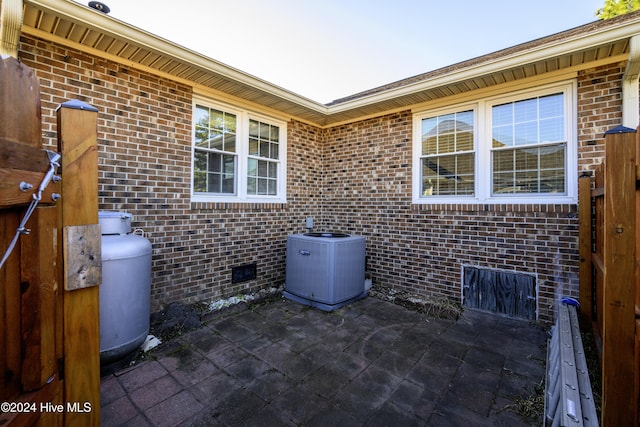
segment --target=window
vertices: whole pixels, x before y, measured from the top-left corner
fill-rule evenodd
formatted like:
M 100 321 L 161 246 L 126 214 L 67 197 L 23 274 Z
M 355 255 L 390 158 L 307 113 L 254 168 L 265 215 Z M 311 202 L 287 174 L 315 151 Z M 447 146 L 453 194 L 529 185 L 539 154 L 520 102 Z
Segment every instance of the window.
M 423 196 L 474 195 L 475 164 L 474 141 L 474 111 L 470 110 L 426 118 L 422 120 L 422 146 L 421 151 L 422 191 Z
M 236 139 L 237 119 L 236 115 L 198 105 L 197 104 L 195 116 L 196 120 L 194 146 L 194 178 L 193 187 L 195 193 L 236 194 L 236 176 L 237 166 Z
M 414 165 L 414 203 L 575 203 L 577 190 L 577 144 L 575 136 L 575 106 L 573 84 L 569 83 L 540 89 L 534 92 L 522 92 L 443 110 L 414 114 Z
M 192 199 L 196 201 L 253 202 L 286 202 L 286 169 L 285 164 L 286 142 L 286 124 L 282 122 L 230 107 L 197 100 L 194 106 L 194 123 Z
M 566 177 L 565 171 L 567 142 L 565 133 L 564 95 L 559 93 L 491 106 L 492 126 L 492 194 L 506 194 L 525 193 L 534 194 L 551 193 L 566 194 Z
M 248 193 L 254 195 L 277 195 L 277 186 L 278 182 L 277 177 L 279 153 L 279 127 L 260 122 L 256 120 L 251 119 L 249 123 L 249 150 L 247 188 Z

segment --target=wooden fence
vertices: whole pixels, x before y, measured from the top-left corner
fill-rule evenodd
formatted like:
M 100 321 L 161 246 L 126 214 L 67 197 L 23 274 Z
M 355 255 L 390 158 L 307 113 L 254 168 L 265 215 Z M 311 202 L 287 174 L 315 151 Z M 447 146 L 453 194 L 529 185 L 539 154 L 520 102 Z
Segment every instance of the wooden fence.
M 579 179 L 580 312 L 582 328 L 593 328 L 600 355 L 600 363 L 602 379 L 602 404 L 601 425 L 606 426 L 624 426 L 638 425 L 640 374 L 640 220 L 640 169 L 638 161 L 640 157 L 640 141 L 635 130 L 618 126 L 605 134 L 605 153 L 603 162 L 595 172 L 595 177 L 584 176 Z
M 39 85 L 34 72 L 14 58 L 0 59 L 0 234 L 0 373 L 0 426 L 98 426 L 100 422 L 99 328 L 100 236 L 98 223 L 97 138 L 97 109 L 74 100 L 61 104 L 57 111 L 57 152 L 42 149 L 42 135 Z

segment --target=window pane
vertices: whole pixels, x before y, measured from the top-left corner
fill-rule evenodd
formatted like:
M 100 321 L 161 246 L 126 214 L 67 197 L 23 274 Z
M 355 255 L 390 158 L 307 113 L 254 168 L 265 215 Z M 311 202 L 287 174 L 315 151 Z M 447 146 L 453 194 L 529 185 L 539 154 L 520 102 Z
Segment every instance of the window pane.
M 221 175 L 219 174 L 215 174 L 211 173 L 207 175 L 208 179 L 208 192 L 219 193 L 221 192 Z
M 509 193 L 514 194 L 536 194 L 552 192 L 566 193 L 565 176 L 566 156 L 565 115 L 564 110 L 564 93 L 548 95 L 491 107 L 493 127 L 492 129 L 493 148 L 518 147 L 517 149 L 492 150 L 493 194 Z M 508 105 L 512 105 L 513 117 L 509 120 Z M 560 142 L 549 146 L 549 142 Z
M 268 177 L 271 178 L 277 178 L 277 173 L 278 167 L 277 163 L 270 162 L 269 164 L 268 173 Z
M 257 139 L 253 139 L 253 138 L 249 140 L 249 155 L 258 155 L 258 148 L 259 144 Z
M 541 185 L 541 192 L 546 193 L 546 192 L 553 193 L 566 193 L 565 182 L 565 174 L 564 169 L 560 170 L 555 170 L 541 171 L 540 175 Z
M 248 177 L 247 180 L 247 193 L 253 195 L 257 194 L 257 178 L 253 177 Z
M 457 156 L 457 175 L 465 179 L 473 182 L 474 178 L 474 155 L 470 153 L 471 154 L 463 154 Z
M 511 125 L 513 122 L 513 107 L 511 103 L 500 105 L 492 107 L 492 125 L 494 128 L 506 125 Z
M 275 144 L 271 144 L 271 156 L 269 156 L 273 159 L 278 159 L 279 157 L 279 144 L 273 143 Z
M 198 105 L 197 104 L 194 115 L 196 122 L 194 144 L 199 147 L 223 151 L 235 152 L 235 138 L 237 123 L 236 115 Z
M 268 176 L 268 162 L 264 161 L 258 161 L 258 164 L 257 175 L 261 177 L 265 177 Z
M 221 164 L 222 155 L 215 153 L 208 153 L 208 164 L 207 169 L 208 171 L 213 172 L 219 173 L 222 171 Z
M 557 145 L 493 151 L 493 194 L 518 193 L 566 193 L 565 181 L 566 143 Z
M 553 95 L 545 96 L 539 98 L 540 119 L 551 118 L 564 117 L 564 111 L 563 94 L 555 94 Z
M 440 196 L 447 195 L 473 195 L 475 192 L 475 182 L 474 165 L 475 157 L 473 153 L 466 154 L 443 156 L 424 158 L 422 165 L 422 188 L 421 192 L 423 196 L 429 196 L 436 195 Z
M 194 183 L 194 192 L 204 192 L 218 194 L 234 194 L 236 190 L 235 178 L 236 174 L 236 156 L 232 154 L 236 151 L 236 139 L 237 117 L 233 114 L 199 105 L 196 105 L 194 116 L 196 122 L 194 142 L 196 149 L 194 153 Z
M 493 170 L 496 172 L 514 171 L 514 150 L 501 150 L 499 151 L 495 151 L 493 155 Z
M 425 155 L 436 154 L 437 152 L 437 140 L 438 142 L 437 136 L 429 136 L 431 137 L 423 138 L 422 150 L 422 154 Z
M 436 154 L 437 146 L 437 117 L 431 118 L 422 120 L 422 154 L 425 155 L 432 154 Z
M 437 154 L 450 153 L 455 152 L 455 134 L 451 133 L 449 134 L 440 134 L 438 138 L 438 147 Z
M 236 134 L 237 124 L 236 116 L 232 114 L 225 113 L 224 120 L 225 129 L 224 127 L 225 132 L 232 133 Z
M 209 148 L 215 149 L 218 150 L 222 150 L 223 148 L 223 134 L 221 131 L 213 130 L 215 131 L 211 131 L 209 141 Z
M 206 153 L 199 150 L 195 150 L 194 157 L 194 169 L 200 171 L 206 171 L 207 169 L 207 157 Z
M 493 128 L 493 132 L 492 147 L 497 148 L 514 145 L 513 126 L 509 125 L 510 126 L 501 126 Z
M 264 139 L 267 140 L 270 138 L 269 125 L 264 123 L 260 123 L 259 135 L 260 139 Z
M 263 195 L 267 194 L 268 190 L 268 180 L 263 178 L 258 178 L 257 182 L 258 184 L 257 194 L 262 195 Z
M 277 195 L 277 181 L 272 179 L 271 178 L 268 182 L 268 195 Z
M 473 132 L 461 132 L 463 133 L 458 133 L 456 143 L 456 151 L 473 151 Z
M 233 176 L 235 173 L 235 156 L 229 155 L 224 155 L 223 158 L 223 167 L 222 169 L 224 174 L 228 176 Z
M 515 160 L 515 170 L 538 170 L 539 148 L 529 148 L 527 149 L 520 149 L 514 150 Z
M 270 133 L 270 137 L 271 141 L 275 142 L 279 142 L 279 128 L 276 126 L 271 126 Z
M 236 135 L 234 134 L 226 134 L 224 138 L 224 151 L 231 152 L 236 152 Z
M 540 121 L 540 142 L 559 142 L 565 140 L 564 131 L 564 118 L 560 117 L 555 117 L 553 118 L 545 119 Z
M 249 133 L 250 137 L 258 138 L 259 134 L 259 124 L 260 123 L 255 120 L 250 120 L 249 123 Z
M 422 120 L 422 155 L 443 154 L 453 153 L 461 151 L 472 151 L 474 148 L 474 115 L 473 110 L 469 110 L 425 119 Z
M 541 155 L 540 163 L 542 169 L 564 169 L 565 165 L 565 144 L 558 145 L 546 146 L 540 148 L 540 157 Z
M 461 112 L 456 114 L 456 132 L 473 132 L 474 114 L 472 110 Z
M 538 98 L 528 100 L 518 101 L 514 103 L 514 122 L 519 123 L 531 121 L 536 121 L 538 118 L 538 112 L 537 108 L 538 102 Z
M 473 195 L 475 190 L 475 156 L 473 152 L 475 148 L 474 129 L 474 110 L 469 110 L 422 119 L 422 156 L 422 185 L 421 194 L 424 196 Z
M 227 174 L 223 175 L 222 190 L 221 192 L 227 194 L 231 194 L 235 193 L 235 183 L 234 179 L 232 175 L 225 175 Z
M 196 110 L 194 114 L 194 118 L 196 125 L 202 126 L 208 128 L 209 118 L 209 109 L 201 106 L 196 106 Z
M 260 148 L 259 156 L 262 157 L 269 158 L 269 143 L 267 142 L 261 142 L 260 145 L 259 150 Z
M 537 122 L 529 122 L 527 123 L 519 123 L 515 124 L 515 137 L 514 139 L 515 145 L 527 145 L 539 143 L 538 142 Z
M 514 172 L 511 171 L 509 172 L 494 173 L 493 190 L 493 194 L 506 194 L 514 192 L 514 183 L 515 179 Z
M 207 174 L 205 172 L 201 172 L 195 171 L 194 174 L 194 192 L 206 192 L 206 178 Z
M 224 121 L 224 114 L 222 111 L 216 110 L 210 110 L 210 116 L 209 125 L 211 129 L 213 129 L 217 130 L 221 132 L 225 130 Z
M 249 158 L 248 161 L 248 176 L 257 176 L 257 167 L 258 161 L 255 159 Z
M 199 147 L 208 147 L 209 133 L 208 127 L 206 127 L 196 126 L 195 131 L 194 144 Z

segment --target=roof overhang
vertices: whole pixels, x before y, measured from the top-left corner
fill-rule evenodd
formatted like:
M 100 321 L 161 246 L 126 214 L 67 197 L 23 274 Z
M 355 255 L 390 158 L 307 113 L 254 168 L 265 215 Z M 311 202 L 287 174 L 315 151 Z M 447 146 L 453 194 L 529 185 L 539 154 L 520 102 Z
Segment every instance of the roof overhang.
M 22 32 L 110 59 L 130 67 L 136 67 L 189 84 L 195 88 L 208 89 L 264 107 L 294 118 L 323 127 L 395 110 L 404 109 L 439 98 L 563 70 L 569 71 L 589 68 L 601 63 L 626 60 L 629 55 L 631 37 L 640 33 L 640 13 L 634 13 L 606 21 L 598 21 L 560 33 L 363 92 L 325 105 L 314 101 L 176 44 L 71 0 L 25 0 Z

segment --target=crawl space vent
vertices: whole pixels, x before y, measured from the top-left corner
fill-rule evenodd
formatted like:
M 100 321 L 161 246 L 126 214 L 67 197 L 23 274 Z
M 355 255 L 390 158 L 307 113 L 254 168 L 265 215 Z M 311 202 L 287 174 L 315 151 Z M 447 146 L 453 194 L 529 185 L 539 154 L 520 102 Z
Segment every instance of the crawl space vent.
M 508 271 L 496 270 L 471 266 L 463 266 L 463 305 L 466 307 L 503 315 L 510 317 L 532 320 L 536 319 L 537 308 L 536 293 L 536 277 L 530 274 Z

